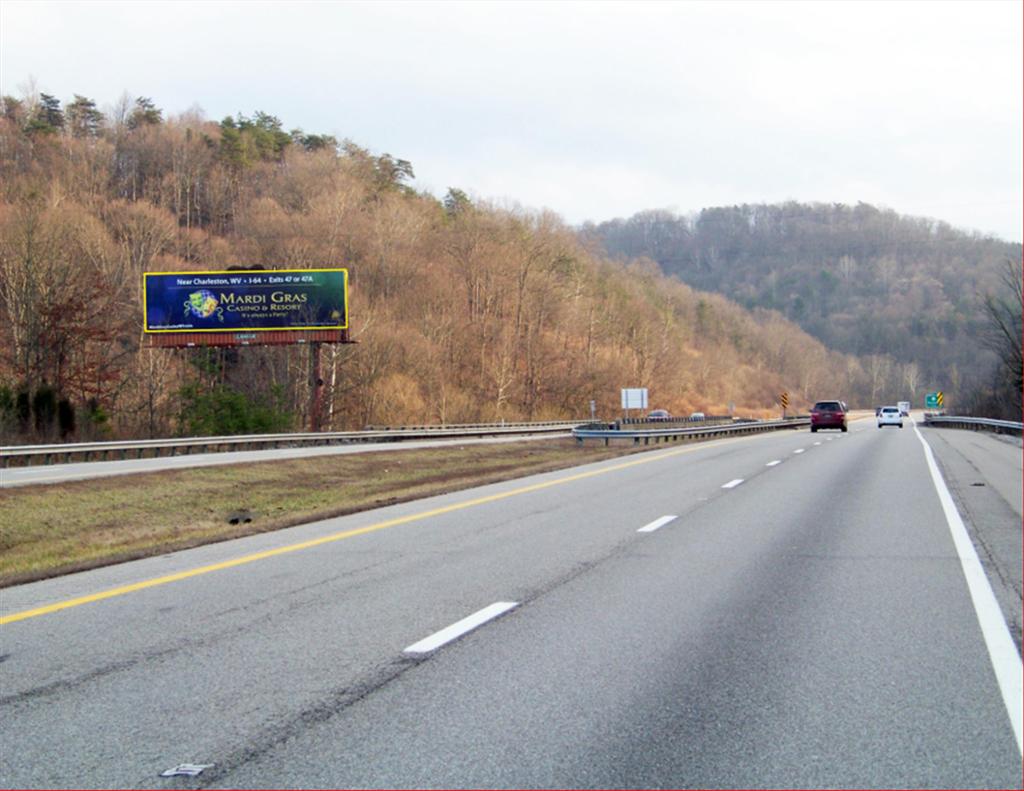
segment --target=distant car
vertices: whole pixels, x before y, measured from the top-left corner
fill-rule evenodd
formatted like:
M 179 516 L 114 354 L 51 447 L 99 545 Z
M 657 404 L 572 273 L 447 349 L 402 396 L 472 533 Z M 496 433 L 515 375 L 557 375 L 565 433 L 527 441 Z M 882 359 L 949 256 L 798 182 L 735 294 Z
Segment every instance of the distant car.
M 839 429 L 843 432 L 848 432 L 847 415 L 848 409 L 846 403 L 840 400 L 818 401 L 811 410 L 811 424 L 810 429 L 812 433 L 820 429 Z
M 705 420 L 705 413 L 701 412 L 694 412 L 690 415 L 689 420 L 694 421 L 701 421 Z
M 900 401 L 897 405 L 900 412 L 902 416 L 910 416 L 910 411 L 911 405 L 909 401 Z
M 666 410 L 659 409 L 653 410 L 648 414 L 648 420 L 657 422 L 662 421 L 668 421 L 670 418 L 670 413 Z
M 899 407 L 893 406 L 882 407 L 877 417 L 878 429 L 886 425 L 895 425 L 902 429 L 903 425 L 902 414 Z
M 882 413 L 883 407 L 879 406 L 878 405 L 875 409 L 876 418 L 877 417 Z

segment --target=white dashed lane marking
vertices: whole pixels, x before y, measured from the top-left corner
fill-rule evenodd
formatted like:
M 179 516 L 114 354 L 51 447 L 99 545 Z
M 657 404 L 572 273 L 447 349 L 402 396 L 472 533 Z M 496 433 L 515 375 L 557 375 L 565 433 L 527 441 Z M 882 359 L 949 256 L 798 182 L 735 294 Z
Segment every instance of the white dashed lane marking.
M 518 606 L 518 602 L 496 602 L 412 645 L 406 648 L 403 653 L 410 654 L 427 654 L 456 639 Z
M 662 517 L 639 529 L 637 532 L 653 532 L 678 518 L 676 515 L 668 515 Z

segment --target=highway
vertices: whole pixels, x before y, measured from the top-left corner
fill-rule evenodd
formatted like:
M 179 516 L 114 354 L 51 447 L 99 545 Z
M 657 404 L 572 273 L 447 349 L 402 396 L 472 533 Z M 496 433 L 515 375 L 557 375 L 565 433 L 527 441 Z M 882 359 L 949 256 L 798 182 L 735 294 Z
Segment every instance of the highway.
M 1020 542 L 1020 445 L 943 429 L 876 429 L 871 419 L 854 422 L 849 433 L 788 431 L 671 448 L 475 489 L 0 591 L 0 786 L 93 788 L 564 787 L 1021 788 Z M 205 767 L 196 778 L 159 776 L 182 763 Z

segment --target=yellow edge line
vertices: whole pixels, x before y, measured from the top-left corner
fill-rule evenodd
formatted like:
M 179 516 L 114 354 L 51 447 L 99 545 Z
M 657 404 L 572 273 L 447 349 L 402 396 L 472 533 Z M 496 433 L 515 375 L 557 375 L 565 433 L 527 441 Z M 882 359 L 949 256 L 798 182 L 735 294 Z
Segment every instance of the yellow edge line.
M 0 625 L 4 625 L 174 582 L 306 549 L 469 508 L 616 471 L 739 440 L 735 438 L 705 443 L 699 446 L 675 450 L 597 470 L 590 471 L 454 504 L 377 523 L 367 526 L 243 556 L 237 558 L 139 582 L 80 597 L 70 599 L 0 617 Z

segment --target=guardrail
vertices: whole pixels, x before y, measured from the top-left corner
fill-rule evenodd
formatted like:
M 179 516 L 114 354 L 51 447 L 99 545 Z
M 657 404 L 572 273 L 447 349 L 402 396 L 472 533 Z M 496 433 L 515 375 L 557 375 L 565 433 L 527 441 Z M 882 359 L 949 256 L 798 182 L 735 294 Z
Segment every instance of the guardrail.
M 0 448 L 0 467 L 7 467 L 16 461 L 22 464 L 43 463 L 89 461 L 96 457 L 105 460 L 112 458 L 126 459 L 133 454 L 136 459 L 149 453 L 154 456 L 186 454 L 219 450 L 262 449 L 309 445 L 314 446 L 368 442 L 394 442 L 422 439 L 542 434 L 568 432 L 583 421 L 562 422 L 473 424 L 445 426 L 406 427 L 357 431 L 176 438 L 106 442 L 16 446 Z
M 926 413 L 924 419 L 925 425 L 936 426 L 942 426 L 993 431 L 997 433 L 1011 433 L 1021 435 L 1024 431 L 1024 424 L 1018 422 L 962 416 L 956 416 L 934 415 Z
M 422 431 L 434 434 L 440 431 L 459 429 L 468 429 L 518 428 L 541 429 L 551 427 L 556 427 L 563 430 L 586 423 L 586 419 L 573 421 L 521 421 L 517 422 L 505 421 L 486 423 L 392 426 L 367 425 L 363 431 L 393 432 L 398 431 Z
M 607 447 L 612 439 L 631 439 L 635 445 L 639 445 L 642 439 L 644 445 L 649 445 L 652 439 L 656 445 L 663 440 L 667 442 L 704 438 L 711 436 L 739 435 L 767 431 L 805 427 L 810 425 L 810 417 L 771 421 L 746 421 L 712 427 L 623 430 L 611 428 L 594 428 L 594 423 L 572 429 L 572 433 L 578 444 L 582 444 L 586 439 L 602 439 Z
M 665 418 L 636 417 L 634 418 L 622 418 L 615 422 L 621 425 L 633 425 L 652 424 L 656 423 L 666 425 L 678 425 L 687 424 L 692 426 L 696 424 L 705 425 L 716 425 L 722 423 L 729 423 L 733 422 L 734 418 L 727 415 L 723 416 L 707 415 L 702 418 L 693 418 L 689 416 L 680 416 Z

